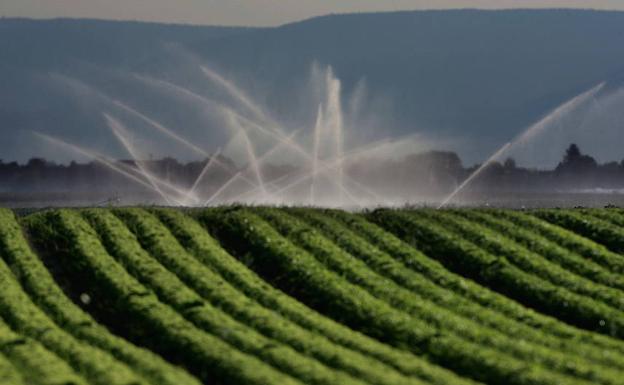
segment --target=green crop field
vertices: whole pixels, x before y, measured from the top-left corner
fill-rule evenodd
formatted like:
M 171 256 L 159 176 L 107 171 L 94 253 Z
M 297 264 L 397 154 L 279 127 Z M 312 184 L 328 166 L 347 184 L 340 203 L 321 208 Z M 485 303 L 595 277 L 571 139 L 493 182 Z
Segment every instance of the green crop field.
M 52 210 L 20 215 L 0 208 L 0 385 L 74 385 L 323 384 L 358 385 L 436 384 L 440 385 L 499 384 L 624 384 L 624 209 L 551 209 L 524 211 L 485 209 L 430 210 L 382 209 L 355 214 L 342 211 L 301 208 L 225 207 L 199 210 L 182 210 L 149 208 Z

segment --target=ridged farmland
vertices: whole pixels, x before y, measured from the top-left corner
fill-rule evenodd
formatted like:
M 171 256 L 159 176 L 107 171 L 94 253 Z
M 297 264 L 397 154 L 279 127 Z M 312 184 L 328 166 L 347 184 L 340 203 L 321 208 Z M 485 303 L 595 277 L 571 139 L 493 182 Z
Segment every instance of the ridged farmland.
M 226 207 L 197 210 L 133 208 L 51 210 L 22 215 L 0 208 L 0 385 L 98 385 L 299 384 L 382 385 L 558 384 L 624 384 L 624 210 L 614 209 L 553 209 L 524 211 L 485 209 L 380 209 L 363 213 L 303 208 Z

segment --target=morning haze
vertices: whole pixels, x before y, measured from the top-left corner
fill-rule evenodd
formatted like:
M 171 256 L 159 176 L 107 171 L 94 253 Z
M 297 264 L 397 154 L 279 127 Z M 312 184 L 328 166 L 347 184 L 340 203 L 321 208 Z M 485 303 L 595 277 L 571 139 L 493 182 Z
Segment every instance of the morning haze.
M 7 17 L 53 18 L 61 17 L 133 20 L 214 25 L 274 26 L 311 17 L 332 13 L 371 12 L 406 10 L 465 8 L 501 9 L 510 8 L 587 8 L 607 10 L 624 10 L 624 3 L 619 0 L 601 0 L 549 1 L 475 0 L 469 1 L 447 0 L 430 1 L 422 0 L 398 0 L 394 1 L 358 0 L 333 1 L 329 0 L 212 0 L 205 1 L 195 0 L 151 0 L 147 2 L 143 0 L 60 0 L 43 2 L 38 0 L 1 0 L 0 15 Z

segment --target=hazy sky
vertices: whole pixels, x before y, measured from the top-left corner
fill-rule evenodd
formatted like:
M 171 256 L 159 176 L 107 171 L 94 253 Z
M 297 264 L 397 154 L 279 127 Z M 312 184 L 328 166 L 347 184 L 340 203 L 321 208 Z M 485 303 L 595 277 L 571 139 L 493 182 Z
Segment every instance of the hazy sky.
M 624 10 L 624 0 L 440 0 L 0 0 L 0 16 L 11 17 L 21 16 L 37 18 L 70 17 L 156 21 L 183 23 L 222 25 L 251 25 L 258 26 L 277 25 L 318 15 L 335 13 L 419 9 L 464 8 L 470 7 L 487 8 L 557 8 L 568 7 Z

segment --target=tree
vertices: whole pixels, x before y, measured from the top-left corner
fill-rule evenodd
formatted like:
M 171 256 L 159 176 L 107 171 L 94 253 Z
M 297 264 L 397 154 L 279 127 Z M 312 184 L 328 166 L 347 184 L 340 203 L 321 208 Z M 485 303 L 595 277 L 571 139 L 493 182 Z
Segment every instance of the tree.
M 514 170 L 517 168 L 516 161 L 512 158 L 510 157 L 506 159 L 503 165 L 504 169 L 509 171 Z
M 576 144 L 572 143 L 568 148 L 564 156 L 563 163 L 566 164 L 570 164 L 575 162 L 582 157 L 582 156 L 581 152 L 579 148 Z
M 576 144 L 572 143 L 567 149 L 563 159 L 556 168 L 556 171 L 565 173 L 576 174 L 585 173 L 593 171 L 598 167 L 596 160 L 591 156 L 582 154 L 579 148 Z
M 26 166 L 26 167 L 32 169 L 41 169 L 45 167 L 47 163 L 46 159 L 41 158 L 37 158 L 35 157 L 30 159 L 29 160 Z

